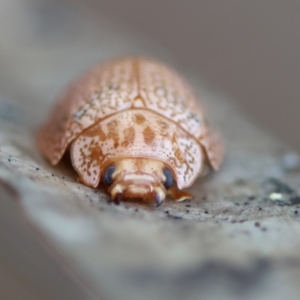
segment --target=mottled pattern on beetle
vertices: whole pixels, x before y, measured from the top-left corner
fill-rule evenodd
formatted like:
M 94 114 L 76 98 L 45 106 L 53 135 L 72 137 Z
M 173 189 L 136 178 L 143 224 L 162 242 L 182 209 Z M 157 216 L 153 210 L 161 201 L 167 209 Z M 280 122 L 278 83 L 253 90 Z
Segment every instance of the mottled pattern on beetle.
M 92 125 L 97 121 L 118 111 L 131 107 L 133 102 L 137 95 L 137 87 L 134 70 L 132 66 L 132 59 L 121 59 L 108 62 L 106 64 L 97 66 L 76 82 L 70 87 L 60 103 L 58 104 L 48 122 L 40 132 L 39 145 L 41 149 L 54 165 L 61 159 L 61 157 L 72 140 L 85 129 Z
M 174 121 L 184 129 L 198 139 L 202 134 L 203 128 L 202 122 L 203 118 L 202 113 L 199 109 L 191 89 L 183 79 L 174 71 L 164 65 L 152 60 L 140 60 L 139 63 L 138 73 L 139 85 L 139 95 L 144 100 L 147 107 L 163 115 L 169 119 Z
M 116 112 L 134 107 L 144 107 L 157 112 L 174 121 L 196 138 L 202 137 L 204 128 L 202 123 L 203 117 L 195 102 L 194 97 L 188 86 L 174 71 L 155 61 L 141 58 L 126 58 L 111 61 L 105 64 L 97 66 L 73 84 L 56 108 L 49 121 L 40 132 L 39 144 L 42 151 L 54 165 L 59 161 L 69 144 L 85 129 L 102 119 Z
M 82 181 L 89 185 L 96 187 L 99 182 L 103 166 L 109 161 L 119 157 L 149 157 L 163 161 L 170 165 L 174 171 L 179 189 L 191 185 L 201 171 L 203 158 L 202 148 L 199 143 L 176 124 L 161 116 L 143 109 L 131 109 L 114 115 L 102 121 L 88 129 L 76 139 L 71 148 L 71 157 L 77 158 L 72 160 L 73 165 L 79 174 Z

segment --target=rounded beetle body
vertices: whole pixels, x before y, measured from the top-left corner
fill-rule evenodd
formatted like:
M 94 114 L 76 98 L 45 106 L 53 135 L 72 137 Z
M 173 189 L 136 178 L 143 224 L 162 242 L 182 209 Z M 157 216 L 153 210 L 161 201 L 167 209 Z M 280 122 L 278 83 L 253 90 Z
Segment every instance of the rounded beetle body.
M 47 123 L 41 129 L 38 136 L 38 147 L 54 166 L 60 161 L 66 150 L 70 149 L 71 161 L 82 182 L 90 187 L 97 187 L 101 181 L 108 186 L 108 190 L 113 199 L 132 198 L 154 199 L 160 205 L 168 193 L 178 201 L 191 197 L 191 195 L 180 190 L 191 185 L 202 172 L 205 162 L 209 162 L 214 169 L 218 169 L 223 157 L 223 148 L 218 135 L 208 127 L 204 114 L 189 86 L 175 71 L 154 60 L 137 57 L 127 57 L 106 62 L 97 66 L 89 71 L 71 85 L 55 108 Z

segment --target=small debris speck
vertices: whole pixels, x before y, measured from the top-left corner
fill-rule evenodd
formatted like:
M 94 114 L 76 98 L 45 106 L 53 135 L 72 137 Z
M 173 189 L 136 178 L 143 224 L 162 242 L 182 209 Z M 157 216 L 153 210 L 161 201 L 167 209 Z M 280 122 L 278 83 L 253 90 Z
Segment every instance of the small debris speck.
M 295 210 L 294 213 L 297 214 L 298 214 L 298 210 Z
M 188 204 L 184 206 L 188 207 L 192 207 L 191 206 L 190 204 Z
M 256 199 L 256 197 L 254 196 L 250 196 L 247 198 L 251 201 Z
M 262 209 L 260 206 L 259 208 L 260 212 Z
M 60 178 L 65 179 L 65 177 L 63 176 Z
M 190 211 L 191 210 L 186 210 L 186 213 L 189 213 Z
M 266 230 L 267 232 L 267 228 L 265 227 L 264 226 L 261 230 L 265 232 Z
M 37 171 L 41 170 L 37 167 L 36 170 Z
M 206 210 L 206 211 L 203 212 L 206 214 L 210 213 Z
M 279 201 L 283 199 L 283 195 L 280 193 L 279 193 L 273 192 L 275 193 L 271 193 L 269 196 L 270 200 L 275 201 Z
M 255 222 L 254 224 L 256 227 L 260 227 L 260 223 L 259 222 Z
M 52 177 L 54 177 L 54 174 L 52 174 Z
M 245 202 L 244 205 L 249 205 L 249 203 L 247 202 Z
M 11 162 L 11 159 L 9 157 L 8 161 Z
M 139 211 L 137 207 L 135 210 L 135 212 L 138 212 Z
M 166 214 L 169 214 L 169 211 L 165 211 Z

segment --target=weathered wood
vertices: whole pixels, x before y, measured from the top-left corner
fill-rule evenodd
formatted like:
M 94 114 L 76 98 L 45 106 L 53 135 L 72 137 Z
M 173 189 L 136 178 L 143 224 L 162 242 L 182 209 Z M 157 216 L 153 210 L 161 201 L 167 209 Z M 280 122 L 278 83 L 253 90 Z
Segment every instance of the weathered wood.
M 20 203 L 23 215 L 34 230 L 75 278 L 82 282 L 101 299 L 190 299 L 296 299 L 300 291 L 298 283 L 300 277 L 299 232 L 300 196 L 299 183 L 300 177 L 298 156 L 279 141 L 264 132 L 244 115 L 238 108 L 223 95 L 213 92 L 202 83 L 197 74 L 185 71 L 224 135 L 226 143 L 226 160 L 220 172 L 196 182 L 189 190 L 196 196 L 192 202 L 175 203 L 170 200 L 157 209 L 137 203 L 123 203 L 118 206 L 113 205 L 101 189 L 93 190 L 76 182 L 76 175 L 66 162 L 54 169 L 42 159 L 36 149 L 31 125 L 39 122 L 46 113 L 52 99 L 62 85 L 81 69 L 97 59 L 130 50 L 141 54 L 150 43 L 142 41 L 127 30 L 116 27 L 112 30 L 110 24 L 91 12 L 81 15 L 71 11 L 56 36 L 45 38 L 45 32 L 33 40 L 30 49 L 34 53 L 23 59 L 21 53 L 29 47 L 25 42 L 13 50 L 27 72 L 17 72 L 18 66 L 11 62 L 7 64 L 8 71 L 16 77 L 5 76 L 9 84 L 14 78 L 16 93 L 10 93 L 10 88 L 6 87 L 5 94 L 21 101 L 21 108 L 2 96 L 0 104 L 0 193 L 4 186 L 12 191 L 9 198 L 16 198 Z M 84 24 L 87 19 L 92 23 L 80 39 L 71 38 L 68 29 L 78 22 Z M 24 116 L 30 116 L 30 121 L 20 122 L 20 117 L 25 110 Z M 151 53 L 159 57 L 165 57 L 164 51 L 159 50 Z M 113 42 L 113 47 L 103 41 L 103 36 Z M 32 77 L 28 68 L 36 63 Z M 30 12 L 32 18 L 38 18 L 38 12 Z M 10 113 L 1 113 L 9 107 Z M 49 19 L 49 26 L 56 20 Z M 66 47 L 63 36 L 68 38 Z

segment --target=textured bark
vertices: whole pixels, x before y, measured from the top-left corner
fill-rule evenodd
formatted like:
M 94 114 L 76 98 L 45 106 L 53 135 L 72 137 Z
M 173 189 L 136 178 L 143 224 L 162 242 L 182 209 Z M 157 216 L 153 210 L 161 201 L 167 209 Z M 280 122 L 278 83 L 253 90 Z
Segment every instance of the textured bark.
M 299 292 L 300 269 L 299 238 L 300 224 L 299 157 L 287 147 L 255 125 L 231 102 L 224 95 L 213 92 L 202 83 L 197 74 L 183 71 L 195 87 L 215 123 L 219 126 L 226 142 L 226 160 L 219 172 L 199 180 L 188 190 L 196 196 L 191 202 L 178 203 L 168 200 L 158 209 L 137 203 L 122 203 L 118 206 L 112 204 L 103 189 L 91 189 L 77 182 L 75 173 L 67 160 L 57 167 L 51 167 L 40 155 L 35 147 L 33 124 L 39 123 L 47 113 L 52 100 L 62 85 L 81 69 L 96 60 L 118 53 L 144 53 L 151 43 L 118 26 L 114 26 L 91 12 L 80 13 L 69 9 L 63 25 L 50 17 L 48 27 L 53 23 L 60 27 L 53 33 L 42 32 L 40 36 L 32 36 L 34 42 L 30 46 L 30 57 L 22 57 L 30 45 L 16 38 L 12 53 L 17 56 L 25 72 L 17 72 L 19 66 L 10 61 L 7 53 L 0 53 L 6 59 L 6 65 L 9 70 L 5 77 L 8 83 L 14 80 L 14 93 L 12 87 L 2 87 L 7 95 L 12 95 L 16 102 L 0 97 L 0 196 L 3 209 L 11 204 L 1 199 L 8 198 L 19 201 L 22 214 L 45 245 L 44 251 L 51 249 L 55 259 L 68 270 L 68 274 L 84 284 L 85 289 L 71 281 L 67 291 L 79 289 L 82 294 L 76 293 L 78 299 L 88 299 L 87 290 L 92 291 L 96 298 L 129 300 L 176 299 L 296 299 Z M 28 14 L 40 22 L 40 28 L 46 22 L 30 4 Z M 33 237 L 29 245 L 25 243 L 17 251 L 28 254 L 37 242 Z M 79 39 L 70 38 L 75 23 L 84 32 Z M 167 56 L 162 49 L 146 51 L 163 59 Z M 113 48 L 103 42 L 104 36 L 113 41 Z M 9 237 L 11 221 L 2 232 Z M 49 255 L 39 254 L 38 260 L 51 259 Z M 18 226 L 18 233 L 29 231 L 27 227 Z M 65 36 L 69 38 L 66 44 L 62 42 Z M 66 48 L 73 51 L 66 55 Z M 17 212 L 7 211 L 13 215 Z

